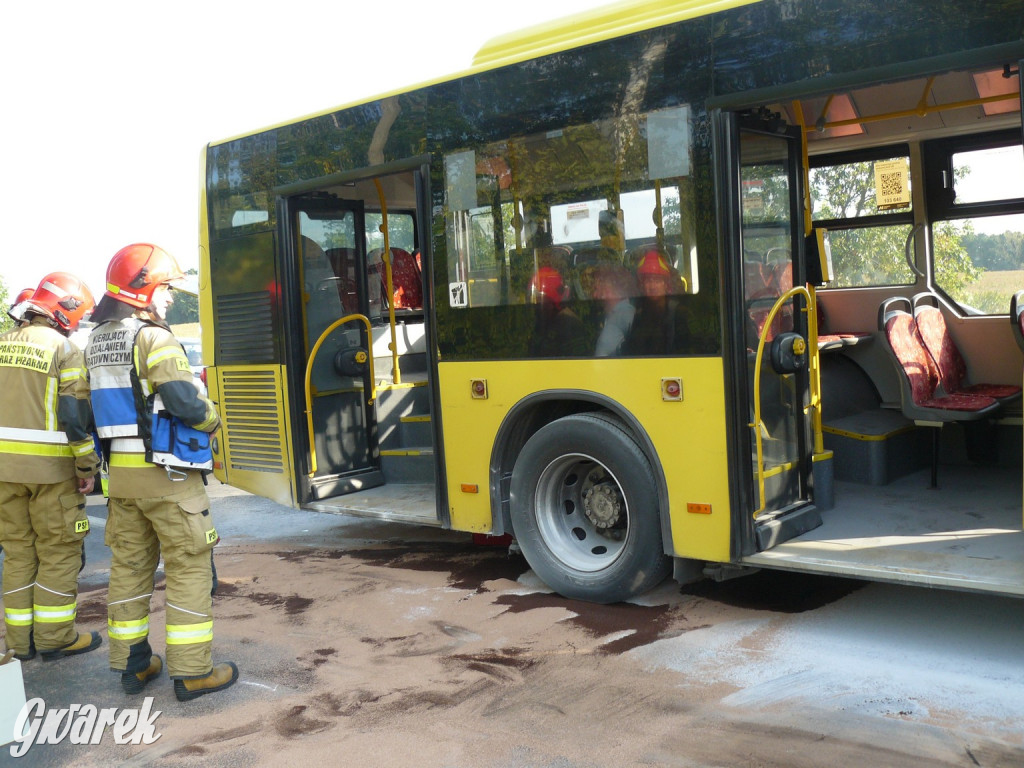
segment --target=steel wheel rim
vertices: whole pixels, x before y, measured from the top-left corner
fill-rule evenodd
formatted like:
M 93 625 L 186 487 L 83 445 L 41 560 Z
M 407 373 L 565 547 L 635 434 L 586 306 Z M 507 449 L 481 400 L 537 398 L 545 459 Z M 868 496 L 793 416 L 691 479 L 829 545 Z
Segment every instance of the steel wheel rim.
M 608 568 L 622 555 L 629 535 L 629 510 L 621 485 L 607 467 L 592 457 L 581 454 L 567 454 L 556 459 L 547 465 L 538 479 L 535 501 L 538 530 L 543 541 L 553 556 L 563 564 L 577 571 L 592 573 Z M 619 505 L 619 518 L 615 525 L 602 529 L 586 514 L 588 490 L 592 499 L 596 494 Z

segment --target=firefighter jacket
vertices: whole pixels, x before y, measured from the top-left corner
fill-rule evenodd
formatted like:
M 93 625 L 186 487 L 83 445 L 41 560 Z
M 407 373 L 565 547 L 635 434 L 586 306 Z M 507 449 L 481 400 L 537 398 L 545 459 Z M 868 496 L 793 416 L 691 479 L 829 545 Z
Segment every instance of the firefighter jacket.
M 150 419 L 145 399 L 158 391 L 166 409 L 186 423 L 202 431 L 212 433 L 219 427 L 220 421 L 213 403 L 200 395 L 194 384 L 190 365 L 180 344 L 165 326 L 133 316 L 120 321 L 102 323 L 92 331 L 86 349 L 86 363 L 91 386 L 97 430 L 102 440 L 109 440 L 109 496 L 117 498 L 158 498 L 202 488 L 202 477 L 199 471 L 171 472 L 146 460 L 146 448 L 140 423 Z M 133 388 L 132 375 L 137 376 L 138 389 Z
M 97 473 L 99 461 L 90 429 L 91 421 L 88 384 L 81 350 L 43 318 L 36 316 L 29 322 L 0 335 L 0 481 L 23 483 L 58 483 L 74 477 L 89 478 Z
M 118 322 L 106 323 L 96 327 L 90 335 L 86 348 L 86 356 L 96 428 L 101 440 L 123 437 L 135 437 L 139 435 L 138 419 L 132 381 L 134 339 L 144 323 L 132 316 Z

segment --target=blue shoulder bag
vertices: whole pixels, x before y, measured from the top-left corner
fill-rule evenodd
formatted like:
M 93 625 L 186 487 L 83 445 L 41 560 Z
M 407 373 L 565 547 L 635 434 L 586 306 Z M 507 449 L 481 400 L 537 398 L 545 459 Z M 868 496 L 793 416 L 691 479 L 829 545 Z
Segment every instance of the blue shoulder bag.
M 212 470 L 213 460 L 209 434 L 187 424 L 164 408 L 159 394 L 155 392 L 147 397 L 143 396 L 141 385 L 134 362 L 135 358 L 133 340 L 133 363 L 131 371 L 131 378 L 139 419 L 140 434 L 146 450 L 145 457 L 149 462 L 166 467 L 169 475 L 175 470 Z
M 150 444 L 147 448 L 146 459 L 152 463 L 178 469 L 211 470 L 213 465 L 209 434 L 187 424 L 164 408 L 159 394 L 151 395 L 150 419 L 151 429 Z

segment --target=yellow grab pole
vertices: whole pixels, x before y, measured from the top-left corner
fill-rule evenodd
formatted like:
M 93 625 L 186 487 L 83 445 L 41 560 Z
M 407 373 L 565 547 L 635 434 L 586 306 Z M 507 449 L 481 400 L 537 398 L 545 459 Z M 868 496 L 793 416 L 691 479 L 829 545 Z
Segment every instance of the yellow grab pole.
M 817 329 L 816 288 L 808 283 L 809 299 L 808 309 L 814 308 L 809 321 L 809 331 L 813 322 L 814 336 L 812 340 L 813 354 L 810 360 L 811 366 L 810 370 L 812 397 L 816 391 L 820 400 L 813 402 L 812 427 L 815 454 L 824 451 L 823 442 L 820 371 L 820 360 L 817 348 Z M 811 235 L 813 231 L 812 208 L 810 193 L 808 140 L 804 114 L 799 100 L 794 100 L 793 107 L 796 118 L 801 130 L 801 141 L 804 212 L 804 237 Z M 832 96 L 830 96 L 822 113 L 822 120 L 827 114 Z
M 389 311 L 390 340 L 389 347 L 392 353 L 393 369 L 392 380 L 394 384 L 401 384 L 401 377 L 398 360 L 396 326 L 394 308 L 394 297 L 391 258 L 388 227 L 386 199 L 379 179 L 373 179 L 377 190 L 382 212 L 382 219 L 381 230 L 384 236 L 384 247 L 383 256 L 385 265 L 386 277 L 387 296 Z M 372 337 L 370 355 L 372 359 Z
M 921 103 L 910 109 L 900 110 L 875 115 L 863 116 L 829 122 L 819 125 L 803 127 L 806 132 L 856 125 L 860 125 L 909 117 L 921 117 L 940 112 L 973 107 L 1006 100 L 1019 98 L 1019 93 L 1014 92 L 964 100 L 944 104 L 926 105 L 926 92 Z
M 370 376 L 370 396 L 367 404 L 373 403 L 376 397 L 376 385 L 372 349 L 372 330 L 369 318 L 364 315 L 352 314 L 343 317 L 334 322 L 324 330 L 315 343 L 307 360 L 305 374 L 305 410 L 310 448 L 310 470 L 307 476 L 314 477 L 317 467 L 317 463 L 312 414 L 312 390 L 311 379 L 313 362 L 320 347 L 330 334 L 341 325 L 356 320 L 363 322 L 366 327 L 369 348 L 368 353 Z
M 752 515 L 755 519 L 766 508 L 765 491 L 763 449 L 761 430 L 760 378 L 763 355 L 767 332 L 775 316 L 784 304 L 797 294 L 803 294 L 807 299 L 808 305 L 805 310 L 808 314 L 808 348 L 810 375 L 810 402 L 808 407 L 812 412 L 812 424 L 820 407 L 820 380 L 813 374 L 818 367 L 818 338 L 814 296 L 808 288 L 801 286 L 796 286 L 780 296 L 773 305 L 765 321 L 760 334 L 755 359 L 753 390 L 754 411 L 753 422 L 748 425 L 754 430 L 755 438 L 759 497 L 759 505 Z

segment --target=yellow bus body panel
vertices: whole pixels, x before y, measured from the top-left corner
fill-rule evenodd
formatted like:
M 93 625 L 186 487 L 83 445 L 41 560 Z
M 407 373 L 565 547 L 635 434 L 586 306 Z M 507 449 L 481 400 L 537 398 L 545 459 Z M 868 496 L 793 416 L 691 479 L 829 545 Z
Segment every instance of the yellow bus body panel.
M 287 389 L 283 386 L 286 368 L 276 365 L 240 365 L 211 368 L 207 370 L 210 396 L 218 405 L 222 426 L 217 434 L 219 451 L 214 452 L 215 475 L 220 481 L 287 506 L 296 507 L 297 494 L 293 466 L 292 431 L 289 427 Z
M 504 416 L 524 398 L 543 391 L 570 390 L 593 392 L 616 402 L 639 422 L 653 445 L 667 484 L 672 534 L 672 555 L 718 561 L 730 560 L 730 519 L 723 368 L 721 358 L 557 360 L 500 362 L 451 362 L 438 365 L 448 491 L 452 529 L 485 533 L 493 529 L 489 490 L 491 453 Z M 662 378 L 682 379 L 682 401 L 665 401 L 662 397 Z M 487 399 L 473 397 L 472 381 L 486 381 Z
M 486 42 L 473 57 L 473 70 L 496 67 L 562 51 L 573 49 L 605 40 L 711 14 L 741 6 L 756 3 L 762 0 L 624 0 L 618 2 L 497 36 Z
M 202 364 L 208 367 L 215 362 L 212 352 L 215 348 L 213 298 L 210 282 L 211 271 L 209 241 L 209 230 L 206 179 L 206 165 L 208 148 L 204 146 L 200 154 L 199 205 L 198 303 L 199 308 L 201 348 L 203 357 Z

